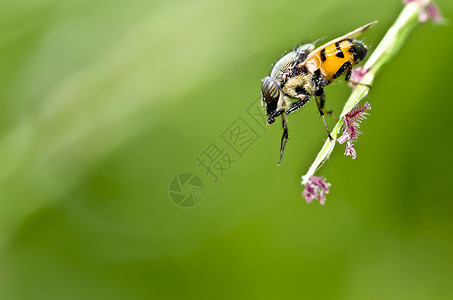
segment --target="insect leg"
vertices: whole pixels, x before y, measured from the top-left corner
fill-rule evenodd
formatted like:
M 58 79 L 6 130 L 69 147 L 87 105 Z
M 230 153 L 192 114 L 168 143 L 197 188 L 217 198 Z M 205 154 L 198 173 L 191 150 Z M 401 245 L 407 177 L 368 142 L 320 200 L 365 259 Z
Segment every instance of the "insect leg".
M 286 111 L 286 115 L 288 115 L 294 112 L 304 106 L 310 99 L 310 95 L 302 95 L 299 97 L 303 97 L 303 98 L 293 103 L 290 108 Z
M 327 125 L 325 118 L 323 109 L 320 104 L 316 96 L 315 95 L 315 100 L 319 111 L 323 120 L 325 127 L 327 133 L 330 140 L 332 141 L 333 139 L 330 134 L 330 131 Z
M 287 119 L 285 114 L 282 114 L 282 118 L 283 132 L 281 140 L 280 154 L 280 158 L 277 164 L 278 165 L 280 165 L 282 160 L 285 148 L 288 138 L 288 134 Z
M 356 85 L 362 85 L 368 87 L 371 91 L 372 86 L 371 85 L 358 82 L 350 80 L 347 81 L 351 82 L 354 86 L 354 89 Z
M 319 96 L 320 98 L 320 106 L 324 114 L 327 114 L 334 118 L 334 119 L 338 121 L 338 120 L 335 115 L 334 115 L 332 110 L 327 110 L 324 108 L 325 104 L 325 94 L 323 88 L 319 88 L 318 91 L 315 92 L 315 96 Z
M 317 91 L 313 94 L 317 97 L 320 97 L 320 104 L 321 110 L 322 108 L 325 114 L 324 108 L 325 102 L 325 96 L 324 89 L 321 87 L 319 87 Z
M 354 87 L 357 85 L 362 85 L 368 87 L 370 89 L 371 89 L 371 85 L 367 84 L 360 83 L 352 80 L 350 80 L 350 78 L 352 74 L 352 64 L 347 70 L 345 77 L 345 80 L 348 81 L 354 85 Z
M 347 70 L 350 70 L 352 67 L 352 65 L 351 61 L 347 61 L 341 66 L 333 76 L 334 79 L 338 78 L 341 75 Z M 346 79 L 347 80 L 350 78 Z M 350 74 L 349 75 L 350 77 Z
M 280 110 L 276 110 L 272 112 L 268 118 L 267 123 L 269 124 L 273 124 L 275 122 L 275 118 L 282 114 L 285 111 L 282 109 Z

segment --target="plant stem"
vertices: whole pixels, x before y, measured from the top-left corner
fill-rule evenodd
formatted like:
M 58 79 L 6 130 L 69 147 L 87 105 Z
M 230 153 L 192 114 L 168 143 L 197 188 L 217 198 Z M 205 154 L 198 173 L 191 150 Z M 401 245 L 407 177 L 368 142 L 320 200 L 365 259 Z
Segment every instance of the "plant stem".
M 375 50 L 365 64 L 364 68 L 369 70 L 363 77 L 351 94 L 344 107 L 339 119 L 331 133 L 332 140 L 327 139 L 324 145 L 306 174 L 302 178 L 302 184 L 305 185 L 308 181 L 323 164 L 328 159 L 334 148 L 338 135 L 343 124 L 343 117 L 355 107 L 368 93 L 370 89 L 365 85 L 371 85 L 376 75 L 386 63 L 390 61 L 397 53 L 413 28 L 418 24 L 418 17 L 420 12 L 423 8 L 418 2 L 411 2 L 406 5 L 394 23 L 387 32 Z

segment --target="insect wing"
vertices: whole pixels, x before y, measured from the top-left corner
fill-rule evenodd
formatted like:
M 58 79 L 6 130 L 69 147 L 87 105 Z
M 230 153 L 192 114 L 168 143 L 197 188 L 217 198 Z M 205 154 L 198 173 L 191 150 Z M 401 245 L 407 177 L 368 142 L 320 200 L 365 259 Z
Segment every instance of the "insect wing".
M 375 21 L 358 28 L 353 31 L 348 33 L 345 35 L 335 39 L 319 47 L 312 51 L 302 63 L 297 66 L 299 68 L 305 65 L 306 62 L 308 61 L 319 52 L 323 49 L 327 47 L 332 44 L 334 44 L 348 38 L 354 38 L 358 36 L 368 29 L 375 25 L 378 21 Z

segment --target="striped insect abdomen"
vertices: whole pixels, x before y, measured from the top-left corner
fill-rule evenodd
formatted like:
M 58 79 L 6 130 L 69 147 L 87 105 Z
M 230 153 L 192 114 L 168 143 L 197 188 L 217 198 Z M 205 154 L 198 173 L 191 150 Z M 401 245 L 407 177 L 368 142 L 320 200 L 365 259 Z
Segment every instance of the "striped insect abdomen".
M 322 75 L 326 80 L 331 81 L 336 78 L 334 76 L 337 72 L 346 62 L 350 61 L 353 65 L 356 63 L 354 59 L 353 50 L 351 53 L 351 48 L 353 47 L 353 43 L 348 39 L 328 46 L 322 50 L 317 54 L 321 63 L 320 66 L 320 70 Z

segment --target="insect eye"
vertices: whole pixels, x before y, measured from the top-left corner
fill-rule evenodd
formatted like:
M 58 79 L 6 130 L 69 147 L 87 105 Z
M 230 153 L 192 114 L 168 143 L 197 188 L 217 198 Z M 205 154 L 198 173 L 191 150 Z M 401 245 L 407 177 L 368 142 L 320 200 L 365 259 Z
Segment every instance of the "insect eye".
M 279 97 L 280 99 L 280 90 L 277 84 L 274 80 L 268 76 L 266 76 L 263 80 L 263 84 L 261 87 L 261 94 L 264 101 L 265 101 L 268 107 L 271 103 L 271 106 L 274 102 L 276 107 Z

